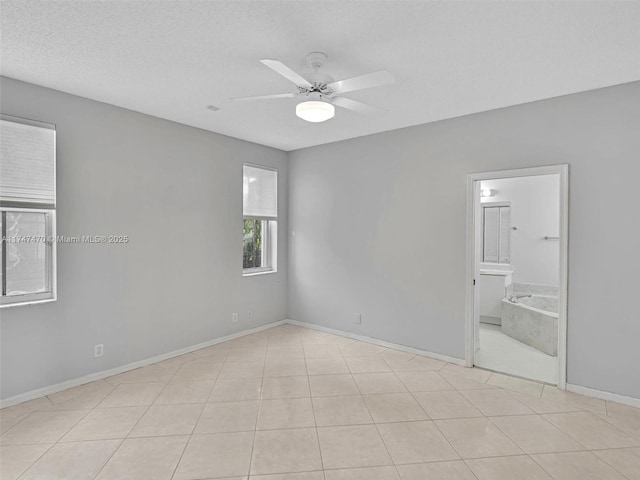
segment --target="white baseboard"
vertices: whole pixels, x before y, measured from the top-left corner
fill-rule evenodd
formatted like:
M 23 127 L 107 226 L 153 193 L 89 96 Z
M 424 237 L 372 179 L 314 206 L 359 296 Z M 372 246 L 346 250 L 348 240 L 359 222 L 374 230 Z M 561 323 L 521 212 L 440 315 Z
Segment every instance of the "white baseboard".
M 640 408 L 640 399 L 613 393 L 571 384 L 567 384 L 567 391 L 591 397 L 614 402 L 638 408 Z
M 339 330 L 318 325 L 289 319 L 284 322 L 291 324 L 341 336 L 358 340 L 401 351 L 431 358 L 462 366 L 465 366 L 465 360 L 436 353 L 426 351 L 373 338 Z
M 261 326 L 246 330 L 191 346 L 131 363 L 111 369 L 93 373 L 85 376 L 73 379 L 53 385 L 29 391 L 0 401 L 0 408 L 4 408 L 55 393 L 91 382 L 99 380 L 118 374 L 192 352 L 201 349 L 268 329 L 284 324 L 287 320 L 281 320 Z
M 392 349 L 436 359 L 457 365 L 465 366 L 465 360 L 418 349 L 348 332 L 322 326 L 289 319 L 285 319 L 194 345 L 111 369 L 94 373 L 53 385 L 26 392 L 0 401 L 0 409 L 35 399 L 94 381 L 101 380 L 108 377 L 165 360 L 211 346 L 285 324 L 291 324 L 370 343 Z M 571 384 L 567 384 L 567 390 L 578 394 L 640 408 L 640 399 Z
M 428 357 L 448 362 L 457 365 L 466 366 L 465 360 L 443 355 L 389 342 L 331 328 L 290 319 L 286 319 L 284 322 L 290 324 L 299 326 L 363 341 L 370 343 L 405 352 Z M 623 404 L 635 407 L 640 408 L 640 399 L 571 384 L 567 384 L 567 390 L 571 392 L 591 397 Z

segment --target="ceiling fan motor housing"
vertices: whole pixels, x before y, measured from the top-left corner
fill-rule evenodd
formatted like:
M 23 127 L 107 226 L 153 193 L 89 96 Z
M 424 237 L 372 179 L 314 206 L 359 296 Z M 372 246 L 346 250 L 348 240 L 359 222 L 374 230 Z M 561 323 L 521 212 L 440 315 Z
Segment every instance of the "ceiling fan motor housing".
M 325 64 L 327 59 L 327 55 L 321 52 L 310 52 L 306 57 L 306 61 L 308 66 L 313 69 L 316 70 L 320 68 Z
M 314 72 L 305 75 L 305 78 L 312 84 L 311 88 L 298 86 L 300 93 L 309 95 L 315 93 L 327 96 L 332 94 L 334 92 L 326 86 L 334 81 L 333 77 L 318 71 L 326 62 L 328 56 L 321 52 L 311 52 L 306 57 L 307 64 Z

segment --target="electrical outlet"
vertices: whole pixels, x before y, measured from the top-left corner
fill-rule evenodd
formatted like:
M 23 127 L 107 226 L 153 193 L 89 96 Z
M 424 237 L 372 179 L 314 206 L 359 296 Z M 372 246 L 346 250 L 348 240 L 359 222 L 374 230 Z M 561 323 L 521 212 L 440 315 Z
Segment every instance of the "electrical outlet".
M 361 324 L 362 322 L 362 314 L 360 313 L 356 313 L 355 316 L 355 324 Z
M 99 344 L 94 346 L 94 358 L 96 358 L 103 357 L 104 351 L 104 346 L 103 344 Z
M 237 323 L 239 318 L 238 313 L 233 313 L 232 318 L 232 323 Z

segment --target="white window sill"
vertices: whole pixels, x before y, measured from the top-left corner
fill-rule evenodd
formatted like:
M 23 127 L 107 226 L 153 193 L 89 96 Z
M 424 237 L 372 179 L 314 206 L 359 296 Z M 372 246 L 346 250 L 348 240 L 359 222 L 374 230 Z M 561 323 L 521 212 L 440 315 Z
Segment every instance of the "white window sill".
M 248 277 L 264 275 L 277 273 L 277 270 L 266 270 L 264 271 L 243 271 L 243 277 Z
M 0 304 L 0 309 L 15 307 L 34 305 L 38 304 L 49 303 L 57 301 L 57 298 L 46 298 L 48 299 L 34 300 L 26 300 L 21 302 L 9 303 Z

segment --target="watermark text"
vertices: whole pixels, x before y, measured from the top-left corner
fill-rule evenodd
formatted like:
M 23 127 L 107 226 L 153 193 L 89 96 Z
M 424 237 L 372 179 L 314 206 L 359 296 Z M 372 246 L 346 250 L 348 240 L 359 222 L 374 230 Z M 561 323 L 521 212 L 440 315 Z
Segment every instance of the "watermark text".
M 1 240 L 7 244 L 39 244 L 41 243 L 50 245 L 55 243 L 58 244 L 124 244 L 129 243 L 129 235 L 86 235 L 70 236 L 60 235 L 56 236 L 34 235 L 8 235 Z

